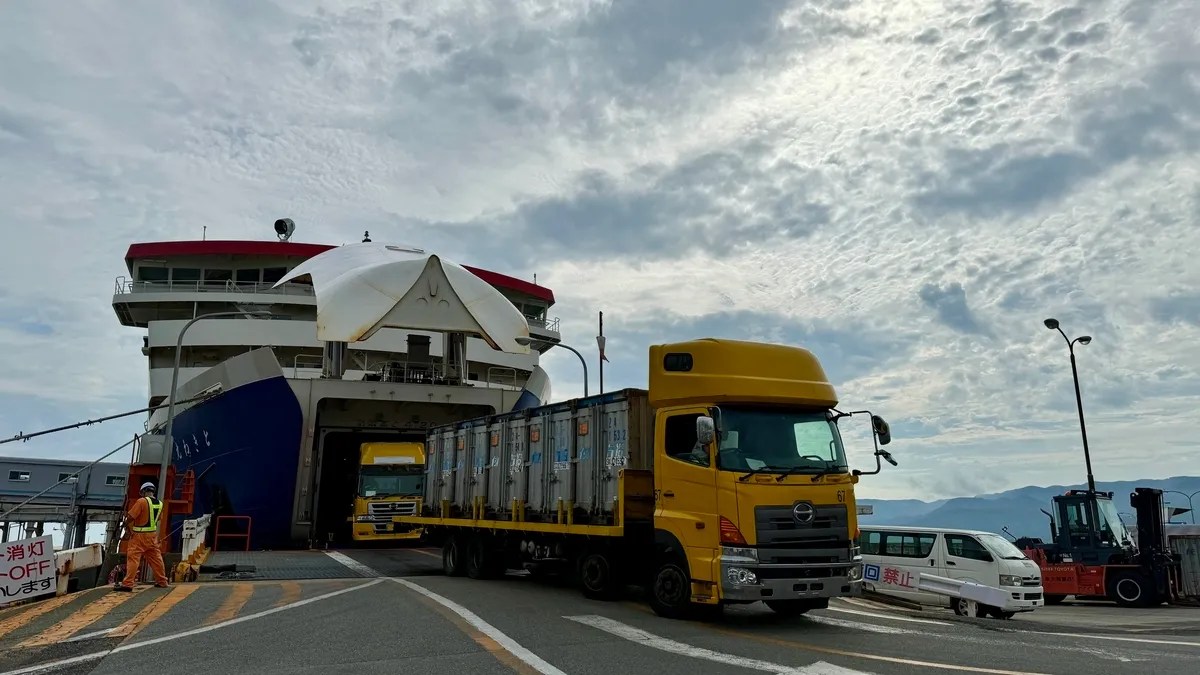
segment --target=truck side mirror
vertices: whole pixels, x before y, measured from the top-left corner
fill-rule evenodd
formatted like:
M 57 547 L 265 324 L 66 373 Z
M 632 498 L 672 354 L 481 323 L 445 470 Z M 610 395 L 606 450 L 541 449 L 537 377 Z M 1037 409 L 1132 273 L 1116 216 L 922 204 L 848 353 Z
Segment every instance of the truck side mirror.
M 873 430 L 878 439 L 880 446 L 887 446 L 891 441 L 890 428 L 887 422 L 882 417 L 872 414 L 871 419 Z
M 706 446 L 712 443 L 715 437 L 715 424 L 713 418 L 708 416 L 699 416 L 696 420 L 696 430 L 697 440 L 700 445 Z

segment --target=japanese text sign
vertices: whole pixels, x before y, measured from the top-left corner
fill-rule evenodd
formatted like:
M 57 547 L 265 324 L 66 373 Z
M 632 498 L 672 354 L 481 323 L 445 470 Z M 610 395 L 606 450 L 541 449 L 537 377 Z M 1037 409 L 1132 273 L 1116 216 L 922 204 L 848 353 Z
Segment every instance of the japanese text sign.
M 51 535 L 11 542 L 0 543 L 0 592 L 3 596 L 0 602 L 9 602 L 56 592 L 56 577 L 55 554 Z

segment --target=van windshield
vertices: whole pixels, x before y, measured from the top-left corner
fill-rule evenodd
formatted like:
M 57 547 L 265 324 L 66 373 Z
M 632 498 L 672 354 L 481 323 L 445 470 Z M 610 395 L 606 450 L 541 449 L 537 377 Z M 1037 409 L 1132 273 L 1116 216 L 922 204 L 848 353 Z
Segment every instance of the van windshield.
M 1006 560 L 1024 560 L 1028 557 L 1013 544 L 1003 537 L 993 534 L 981 534 L 977 537 L 984 545 L 988 549 L 995 555 L 1000 558 Z
M 718 447 L 718 465 L 721 470 L 732 471 L 776 470 L 794 473 L 838 473 L 848 471 L 844 450 L 838 429 L 825 411 L 743 406 L 721 406 L 720 411 L 720 433 Z

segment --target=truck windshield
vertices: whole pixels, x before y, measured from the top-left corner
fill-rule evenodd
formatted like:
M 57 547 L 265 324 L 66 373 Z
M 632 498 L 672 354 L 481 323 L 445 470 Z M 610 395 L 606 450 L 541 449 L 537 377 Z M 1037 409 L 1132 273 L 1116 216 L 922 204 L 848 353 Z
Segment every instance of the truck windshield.
M 977 535 L 979 539 L 984 545 L 988 549 L 996 556 L 1005 560 L 1024 560 L 1028 557 L 1011 542 L 1000 536 L 988 533 Z
M 424 475 L 422 466 L 407 465 L 402 467 L 371 466 L 362 468 L 359 480 L 359 497 L 418 496 L 422 495 Z
M 836 426 L 825 411 L 787 409 L 741 406 L 721 406 L 720 411 L 720 429 L 718 465 L 721 470 L 734 471 L 775 470 L 801 473 L 846 472 L 848 468 L 840 435 Z

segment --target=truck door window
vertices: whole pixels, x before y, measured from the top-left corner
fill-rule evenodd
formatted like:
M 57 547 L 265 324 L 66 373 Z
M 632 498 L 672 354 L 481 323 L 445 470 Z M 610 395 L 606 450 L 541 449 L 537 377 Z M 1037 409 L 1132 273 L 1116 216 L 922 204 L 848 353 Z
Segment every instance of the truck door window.
M 950 556 L 986 562 L 991 562 L 994 558 L 981 543 L 972 537 L 964 535 L 946 535 L 946 545 Z
M 698 445 L 696 431 L 696 419 L 701 415 L 688 413 L 668 417 L 665 424 L 665 451 L 668 456 L 674 459 L 705 467 L 710 465 L 708 449 Z

